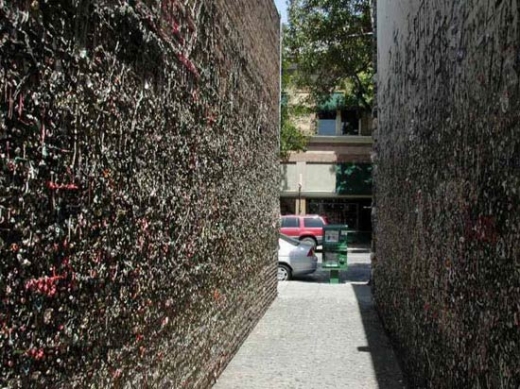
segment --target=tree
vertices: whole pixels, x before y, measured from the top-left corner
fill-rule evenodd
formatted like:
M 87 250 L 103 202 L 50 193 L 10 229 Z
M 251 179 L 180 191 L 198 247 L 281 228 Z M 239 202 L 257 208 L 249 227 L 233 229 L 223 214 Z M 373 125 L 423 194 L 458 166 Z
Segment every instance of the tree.
M 308 88 L 317 100 L 324 100 L 335 88 L 340 87 L 347 91 L 347 98 L 353 98 L 358 106 L 370 110 L 373 92 L 372 85 L 372 30 L 370 0 L 288 0 L 289 10 L 289 25 L 287 29 L 286 43 L 290 62 L 296 64 L 298 68 L 298 77 L 297 82 L 299 86 Z
M 301 132 L 292 121 L 292 119 L 289 113 L 290 109 L 288 102 L 282 101 L 281 112 L 281 125 L 280 148 L 280 154 L 283 159 L 287 158 L 290 151 L 304 151 L 308 141 L 308 137 Z
M 305 107 L 299 105 L 291 104 L 289 100 L 289 90 L 293 84 L 294 75 L 290 69 L 291 64 L 288 55 L 287 46 L 284 44 L 282 52 L 282 90 L 281 113 L 281 125 L 280 148 L 280 154 L 283 159 L 287 158 L 290 151 L 304 151 L 309 137 L 303 134 L 294 123 L 294 119 L 305 113 Z M 284 38 L 288 32 L 286 26 L 284 26 Z

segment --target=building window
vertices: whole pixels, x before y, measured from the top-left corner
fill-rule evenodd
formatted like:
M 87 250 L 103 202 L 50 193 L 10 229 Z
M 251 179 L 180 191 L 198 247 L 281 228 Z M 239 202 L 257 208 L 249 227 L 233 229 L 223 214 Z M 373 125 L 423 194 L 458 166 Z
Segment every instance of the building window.
M 281 215 L 292 215 L 296 214 L 296 199 L 292 198 L 281 198 L 280 201 L 280 209 Z
M 357 110 L 344 110 L 341 112 L 342 132 L 343 135 L 360 135 L 360 119 L 359 114 Z
M 371 214 L 371 199 L 326 199 L 312 198 L 308 200 L 308 209 L 310 214 L 317 214 L 324 216 L 328 219 L 329 224 L 347 224 L 350 230 L 354 230 L 362 232 L 364 237 L 369 240 L 372 231 Z
M 318 123 L 317 134 L 323 136 L 331 136 L 336 135 L 336 111 L 320 111 L 317 113 Z

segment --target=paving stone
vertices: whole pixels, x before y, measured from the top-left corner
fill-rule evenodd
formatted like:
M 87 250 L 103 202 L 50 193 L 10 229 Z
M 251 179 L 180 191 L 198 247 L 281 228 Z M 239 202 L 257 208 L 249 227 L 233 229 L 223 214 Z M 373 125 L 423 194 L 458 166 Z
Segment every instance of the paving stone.
M 393 350 L 384 332 L 375 309 L 370 287 L 366 285 L 370 274 L 370 263 L 368 254 L 350 255 L 351 269 L 340 276 L 343 283 L 335 285 L 328 284 L 328 274 L 320 269 L 316 274 L 293 281 L 279 283 L 277 298 L 218 380 L 212 389 L 263 389 L 272 388 L 305 389 L 348 388 L 359 389 L 400 389 L 406 387 Z M 351 278 L 360 279 L 364 282 L 349 282 Z

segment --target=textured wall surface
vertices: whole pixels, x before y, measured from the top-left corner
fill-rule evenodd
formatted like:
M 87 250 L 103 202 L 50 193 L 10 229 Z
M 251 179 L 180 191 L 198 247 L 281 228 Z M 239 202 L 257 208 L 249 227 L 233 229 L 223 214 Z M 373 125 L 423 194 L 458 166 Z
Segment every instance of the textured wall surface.
M 519 118 L 520 30 L 518 2 L 513 0 L 432 1 L 428 0 L 378 0 L 378 113 L 376 181 L 377 211 L 377 263 L 375 268 L 376 298 L 386 326 L 400 349 L 405 367 L 415 387 L 438 388 L 519 388 L 520 384 L 520 172 L 520 122 Z
M 230 1 L 218 0 L 108 0 L 0 1 L 0 386 L 11 388 L 58 388 L 87 387 L 182 388 L 205 387 L 212 382 L 276 295 L 276 224 L 278 216 L 279 17 L 271 0 Z

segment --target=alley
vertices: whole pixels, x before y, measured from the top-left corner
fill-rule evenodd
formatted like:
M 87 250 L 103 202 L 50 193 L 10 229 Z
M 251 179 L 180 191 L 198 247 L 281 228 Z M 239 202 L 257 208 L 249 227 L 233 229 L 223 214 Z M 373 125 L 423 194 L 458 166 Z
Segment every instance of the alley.
M 278 297 L 241 348 L 217 382 L 213 389 L 259 389 L 276 388 L 299 389 L 351 388 L 356 389 L 393 389 L 404 388 L 403 380 L 392 349 L 381 326 L 372 298 L 370 287 L 366 285 L 370 272 L 369 254 L 349 254 L 350 270 L 343 272 L 340 285 L 328 285 L 328 274 L 320 270 L 313 275 L 288 282 L 278 283 Z

